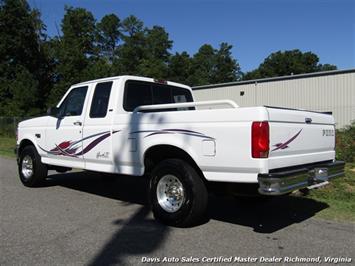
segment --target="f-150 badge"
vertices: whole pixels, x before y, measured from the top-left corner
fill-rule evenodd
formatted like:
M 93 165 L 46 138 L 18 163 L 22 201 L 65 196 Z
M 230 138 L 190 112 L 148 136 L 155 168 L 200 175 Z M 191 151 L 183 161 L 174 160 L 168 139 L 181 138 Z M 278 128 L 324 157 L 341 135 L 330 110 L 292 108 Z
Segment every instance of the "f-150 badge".
M 322 132 L 322 136 L 334 136 L 335 135 L 335 131 L 332 129 L 323 129 Z

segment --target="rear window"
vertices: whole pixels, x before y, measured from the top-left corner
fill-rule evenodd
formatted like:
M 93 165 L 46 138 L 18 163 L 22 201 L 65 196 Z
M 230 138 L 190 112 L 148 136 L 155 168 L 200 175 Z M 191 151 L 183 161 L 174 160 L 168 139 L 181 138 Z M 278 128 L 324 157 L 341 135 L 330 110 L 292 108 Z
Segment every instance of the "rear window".
M 192 102 L 192 96 L 189 90 L 183 88 L 172 86 L 160 84 L 146 82 L 134 81 L 127 81 L 126 83 L 124 95 L 124 101 L 123 106 L 126 111 L 133 111 L 136 107 L 144 105 L 161 104 L 175 103 Z M 192 110 L 195 108 L 191 107 L 189 108 L 179 108 L 163 110 L 157 110 L 157 111 Z

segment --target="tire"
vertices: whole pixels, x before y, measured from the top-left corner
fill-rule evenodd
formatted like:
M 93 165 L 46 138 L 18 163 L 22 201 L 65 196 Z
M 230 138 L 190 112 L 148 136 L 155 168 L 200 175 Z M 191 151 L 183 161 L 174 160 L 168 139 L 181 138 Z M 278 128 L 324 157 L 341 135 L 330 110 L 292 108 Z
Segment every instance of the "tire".
M 152 210 L 155 218 L 165 224 L 180 227 L 187 227 L 196 225 L 203 219 L 207 209 L 208 197 L 208 193 L 205 185 L 202 179 L 195 169 L 183 160 L 177 159 L 168 159 L 159 163 L 152 171 L 151 176 L 149 190 L 149 196 Z
M 47 166 L 41 162 L 41 158 L 34 146 L 27 146 L 21 151 L 20 155 L 18 167 L 19 175 L 21 181 L 25 186 L 30 187 L 35 187 L 40 185 L 45 179 L 48 173 Z M 31 169 L 31 164 L 33 169 Z

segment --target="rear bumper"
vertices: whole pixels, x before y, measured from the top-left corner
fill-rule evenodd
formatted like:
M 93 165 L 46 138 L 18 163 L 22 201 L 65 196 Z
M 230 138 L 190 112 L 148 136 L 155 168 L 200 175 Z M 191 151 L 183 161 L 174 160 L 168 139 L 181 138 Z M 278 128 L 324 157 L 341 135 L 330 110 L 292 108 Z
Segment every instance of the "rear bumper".
M 260 194 L 267 195 L 281 195 L 289 193 L 295 190 L 304 188 L 319 184 L 327 184 L 330 179 L 341 176 L 344 176 L 344 169 L 345 163 L 341 161 L 332 162 L 320 163 L 295 167 L 284 169 L 274 170 L 267 174 L 259 174 L 258 177 L 259 188 L 258 190 Z

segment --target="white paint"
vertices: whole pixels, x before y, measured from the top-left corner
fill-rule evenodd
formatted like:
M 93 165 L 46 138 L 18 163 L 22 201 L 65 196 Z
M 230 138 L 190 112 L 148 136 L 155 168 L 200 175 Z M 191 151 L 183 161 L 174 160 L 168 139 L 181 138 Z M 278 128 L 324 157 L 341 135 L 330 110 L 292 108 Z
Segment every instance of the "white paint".
M 223 101 L 204 103 L 177 104 L 185 107 L 191 105 L 195 106 L 208 105 L 211 109 L 205 109 L 163 112 L 138 112 L 144 109 L 157 109 L 157 106 L 137 108 L 135 112 L 126 112 L 123 108 L 123 94 L 125 82 L 132 79 L 154 83 L 154 79 L 128 76 L 122 76 L 80 83 L 71 87 L 71 89 L 79 86 L 88 85 L 88 90 L 82 115 L 78 117 L 64 117 L 58 129 L 58 119 L 48 116 L 24 121 L 19 124 L 19 137 L 18 144 L 25 139 L 31 140 L 35 145 L 41 156 L 44 163 L 55 165 L 79 168 L 96 171 L 134 175 L 144 175 L 144 155 L 148 149 L 157 145 L 169 145 L 179 148 L 189 154 L 201 169 L 206 179 L 212 181 L 257 183 L 257 177 L 259 173 L 267 173 L 272 169 L 334 159 L 334 136 L 322 136 L 322 130 L 329 130 L 334 129 L 334 118 L 329 115 L 300 111 L 272 109 L 264 107 L 241 107 L 229 101 Z M 290 143 L 286 149 L 270 152 L 270 157 L 266 159 L 257 159 L 251 158 L 251 125 L 253 121 L 270 121 L 270 147 L 277 143 L 287 141 L 302 128 L 302 133 Z M 73 141 L 106 131 L 111 132 L 111 136 L 105 139 L 83 156 L 71 157 L 60 155 L 50 155 L 38 148 L 39 144 L 46 150 L 50 150 L 63 141 Z M 106 118 L 90 118 L 88 114 L 90 109 L 94 89 L 98 82 L 113 81 L 108 109 L 113 111 L 107 113 Z M 189 87 L 168 81 L 168 85 L 178 86 L 191 91 Z M 87 139 L 82 142 L 83 147 L 89 146 L 93 139 Z M 312 118 L 312 124 L 304 124 L 304 118 Z M 76 120 L 84 123 L 81 127 L 72 125 Z M 37 133 L 41 133 L 42 137 L 39 141 L 33 136 Z M 148 136 L 152 131 L 166 133 Z M 158 108 L 166 109 L 167 105 L 162 105 Z M 98 157 L 97 154 L 106 154 Z

